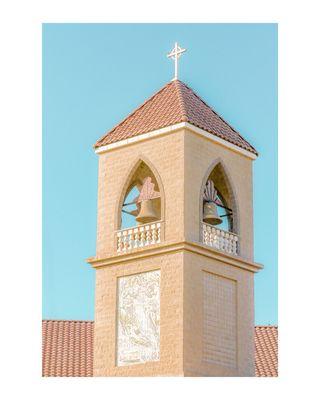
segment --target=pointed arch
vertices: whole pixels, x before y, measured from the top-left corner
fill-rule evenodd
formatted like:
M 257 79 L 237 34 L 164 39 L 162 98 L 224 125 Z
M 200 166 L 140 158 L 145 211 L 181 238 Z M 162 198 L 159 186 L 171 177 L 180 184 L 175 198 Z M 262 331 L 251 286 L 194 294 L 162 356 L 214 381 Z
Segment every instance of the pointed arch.
M 136 186 L 141 186 L 143 178 L 148 175 L 148 172 L 151 172 L 152 177 L 154 181 L 155 186 L 155 190 L 160 192 L 160 212 L 161 216 L 160 219 L 163 220 L 164 218 L 165 206 L 165 196 L 163 184 L 160 176 L 157 170 L 150 160 L 143 155 L 139 155 L 133 162 L 128 170 L 129 172 L 127 176 L 122 183 L 120 194 L 117 201 L 116 206 L 115 230 L 121 229 L 121 219 L 122 221 L 121 213 L 123 204 L 126 197 L 129 192 Z
M 217 190 L 219 196 L 223 202 L 228 208 L 232 209 L 232 217 L 229 218 L 229 230 L 239 235 L 240 230 L 240 226 L 238 206 L 236 191 L 230 175 L 226 166 L 223 160 L 219 157 L 212 162 L 208 168 L 204 177 L 201 185 L 199 206 L 200 204 L 200 221 L 204 220 L 203 219 L 203 193 L 208 179 L 211 179 L 214 183 Z

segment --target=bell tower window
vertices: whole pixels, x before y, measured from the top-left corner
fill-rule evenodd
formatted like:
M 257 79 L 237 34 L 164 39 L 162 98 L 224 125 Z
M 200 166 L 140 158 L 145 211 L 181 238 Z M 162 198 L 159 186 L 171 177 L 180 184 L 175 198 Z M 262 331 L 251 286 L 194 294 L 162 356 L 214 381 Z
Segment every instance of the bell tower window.
M 131 250 L 153 244 L 160 243 L 161 239 L 162 213 L 162 205 L 160 188 L 154 173 L 151 169 L 144 161 L 140 161 L 138 165 L 129 178 L 129 183 L 123 197 L 121 204 L 119 229 L 116 233 L 117 241 L 117 251 L 120 252 Z
M 239 253 L 239 238 L 236 233 L 237 223 L 236 219 L 237 215 L 235 200 L 231 186 L 221 162 L 219 162 L 212 170 L 206 180 L 202 190 L 201 203 L 201 226 L 202 242 L 207 245 L 221 251 L 236 255 Z

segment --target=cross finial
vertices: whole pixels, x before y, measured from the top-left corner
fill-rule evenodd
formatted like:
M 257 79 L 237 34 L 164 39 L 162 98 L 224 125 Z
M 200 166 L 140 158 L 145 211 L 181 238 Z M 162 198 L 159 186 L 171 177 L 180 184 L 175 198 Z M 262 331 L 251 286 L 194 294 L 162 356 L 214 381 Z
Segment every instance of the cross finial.
M 174 47 L 170 53 L 168 54 L 167 55 L 168 58 L 174 59 L 175 65 L 175 75 L 173 79 L 171 80 L 177 80 L 178 78 L 178 59 L 180 58 L 181 54 L 185 52 L 187 50 L 180 47 L 177 42 L 176 42 Z

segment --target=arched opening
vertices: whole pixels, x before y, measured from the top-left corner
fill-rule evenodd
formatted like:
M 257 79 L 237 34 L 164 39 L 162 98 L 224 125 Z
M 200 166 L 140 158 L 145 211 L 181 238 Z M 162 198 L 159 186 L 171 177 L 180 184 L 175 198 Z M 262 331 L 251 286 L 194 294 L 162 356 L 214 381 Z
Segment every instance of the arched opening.
M 230 180 L 222 161 L 218 160 L 210 167 L 204 179 L 201 191 L 201 198 L 200 203 L 201 209 L 200 216 L 202 221 L 223 230 L 235 233 L 238 233 L 239 223 L 238 225 L 237 211 L 237 207 L 234 194 Z
M 163 218 L 162 201 L 163 196 L 161 184 L 159 186 L 159 179 L 156 178 L 156 173 L 144 160 L 139 160 L 129 177 L 120 202 L 119 219 L 119 229 L 124 229 L 158 221 L 159 221 Z

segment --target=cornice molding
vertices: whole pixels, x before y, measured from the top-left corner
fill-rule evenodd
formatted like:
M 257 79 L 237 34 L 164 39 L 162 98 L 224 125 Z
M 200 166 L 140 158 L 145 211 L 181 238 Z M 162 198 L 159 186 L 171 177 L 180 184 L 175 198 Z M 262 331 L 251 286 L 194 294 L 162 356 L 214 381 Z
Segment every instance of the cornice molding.
M 170 243 L 163 243 L 139 249 L 135 249 L 123 254 L 110 255 L 109 257 L 103 258 L 91 257 L 86 260 L 92 267 L 96 269 L 114 266 L 117 265 L 150 257 L 159 256 L 185 251 L 204 256 L 238 268 L 253 272 L 257 272 L 263 268 L 263 264 L 255 263 L 253 262 L 238 256 L 231 255 L 217 250 L 203 244 L 185 241 Z
M 211 141 L 219 144 L 231 150 L 241 154 L 253 160 L 254 160 L 258 157 L 254 153 L 250 152 L 219 137 L 215 136 L 215 135 L 195 126 L 188 122 L 183 122 L 142 134 L 126 139 L 122 140 L 100 147 L 95 150 L 95 153 L 99 155 L 100 154 L 105 153 L 118 148 L 134 144 L 134 143 L 139 142 L 145 141 L 155 137 L 163 136 L 178 130 L 185 128 L 192 132 L 197 134 Z

